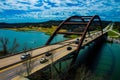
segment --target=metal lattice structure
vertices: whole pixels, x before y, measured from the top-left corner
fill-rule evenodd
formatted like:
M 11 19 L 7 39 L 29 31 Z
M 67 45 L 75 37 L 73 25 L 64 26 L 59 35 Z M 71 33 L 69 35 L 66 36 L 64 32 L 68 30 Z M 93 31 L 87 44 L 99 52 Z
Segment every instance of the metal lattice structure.
M 87 32 L 90 36 L 90 31 L 89 27 L 92 25 L 98 24 L 96 25 L 101 27 L 101 33 L 103 33 L 102 29 L 102 25 L 100 17 L 97 15 L 94 16 L 72 16 L 68 18 L 60 24 L 51 36 L 48 40 L 46 44 L 47 45 L 49 45 L 53 39 L 56 35 L 56 34 L 60 34 L 75 35 L 80 35 L 81 37 L 81 39 L 79 41 L 78 48 L 77 46 L 76 53 L 78 53 L 85 38 L 87 34 Z M 82 32 L 60 32 L 60 28 L 61 29 L 66 25 L 71 25 L 72 26 L 73 25 L 82 26 L 83 30 Z

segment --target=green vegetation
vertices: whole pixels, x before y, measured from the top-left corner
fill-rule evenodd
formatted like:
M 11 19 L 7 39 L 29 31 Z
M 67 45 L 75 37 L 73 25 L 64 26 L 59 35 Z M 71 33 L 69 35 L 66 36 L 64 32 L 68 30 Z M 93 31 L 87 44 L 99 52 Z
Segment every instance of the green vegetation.
M 41 22 L 35 23 L 0 23 L 0 28 L 19 28 L 31 26 L 38 27 L 51 27 L 52 25 L 57 26 L 63 21 L 56 21 L 52 20 L 54 21 L 50 20 L 52 21 Z
M 71 38 L 76 38 L 81 36 L 78 35 L 64 35 L 64 37 Z
M 38 31 L 43 32 L 49 35 L 50 35 L 56 30 L 57 26 L 54 26 L 50 27 L 28 27 L 16 28 L 10 28 L 8 29 L 19 31 Z M 62 31 L 67 31 L 65 29 L 61 29 L 63 30 L 59 30 Z
M 57 26 L 52 26 L 51 28 L 47 28 L 41 27 L 40 26 L 39 31 L 44 32 L 49 35 L 50 35 L 55 31 Z
M 17 28 L 10 28 L 10 29 L 18 31 L 37 31 L 44 32 L 49 35 L 50 35 L 55 31 L 56 27 L 57 26 L 53 26 L 49 28 L 39 27 L 29 27 Z
M 117 32 L 120 33 L 120 22 L 115 22 L 115 23 L 112 30 Z M 109 31 L 108 34 L 109 37 L 119 38 L 120 36 L 115 33 L 111 31 Z
M 76 72 L 76 75 L 75 80 L 105 80 L 106 78 L 105 77 L 107 76 L 103 75 L 105 76 L 95 75 L 95 73 L 93 73 L 85 67 L 83 66 L 81 67 L 79 67 Z
M 1 46 L 0 44 L 1 51 L 0 52 L 0 56 L 4 56 L 9 55 L 15 53 L 17 49 L 19 46 L 19 44 L 18 44 L 16 39 L 14 39 L 11 46 L 9 47 L 10 42 L 8 38 L 2 37 L 0 37 L 0 42 Z
M 74 38 L 81 37 L 79 35 L 71 35 L 70 38 Z
M 120 33 L 118 29 L 112 29 L 115 31 L 119 33 Z
M 115 22 L 115 24 L 113 28 L 113 30 L 118 31 L 116 32 L 120 33 L 120 22 Z
M 109 31 L 108 34 L 108 36 L 113 37 L 118 37 L 118 35 L 111 31 Z
M 11 24 L 5 23 L 0 23 L 1 28 L 9 29 L 19 31 L 38 31 L 43 32 L 49 35 L 51 35 L 55 30 L 57 26 L 58 25 L 63 21 L 46 21 L 48 22 L 34 23 L 15 23 Z M 80 27 L 79 29 L 79 27 L 75 28 L 75 26 L 67 25 L 65 25 L 64 28 L 63 27 L 61 31 L 65 31 L 66 33 L 66 30 L 73 32 L 81 32 L 84 30 Z M 71 38 L 75 38 L 80 36 L 78 35 L 65 35 L 65 37 Z M 103 28 L 108 25 L 109 21 L 102 21 Z M 96 28 L 96 26 L 91 26 L 90 29 L 92 33 L 92 30 L 95 30 Z M 100 25 L 98 28 L 97 26 L 97 30 L 100 30 Z

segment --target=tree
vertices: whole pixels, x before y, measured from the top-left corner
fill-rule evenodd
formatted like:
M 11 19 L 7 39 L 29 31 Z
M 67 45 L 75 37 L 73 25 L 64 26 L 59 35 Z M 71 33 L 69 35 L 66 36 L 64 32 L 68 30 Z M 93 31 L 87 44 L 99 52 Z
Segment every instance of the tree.
M 108 76 L 103 75 L 105 76 L 95 75 L 95 73 L 93 73 L 89 70 L 83 65 L 84 66 L 79 67 L 76 72 L 75 80 L 108 80 L 107 77 Z
M 17 40 L 15 38 L 14 41 L 13 40 L 12 44 L 10 47 L 10 42 L 8 38 L 4 37 L 1 37 L 0 40 L 0 48 L 2 49 L 0 53 L 2 53 L 2 55 L 4 55 L 11 54 L 15 52 L 19 45 L 17 42 Z

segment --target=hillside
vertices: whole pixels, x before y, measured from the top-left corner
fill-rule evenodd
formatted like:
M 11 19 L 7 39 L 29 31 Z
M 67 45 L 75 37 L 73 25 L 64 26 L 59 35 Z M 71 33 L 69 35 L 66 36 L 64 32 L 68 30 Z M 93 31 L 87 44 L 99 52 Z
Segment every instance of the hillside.
M 29 27 L 27 26 L 31 27 L 29 26 L 40 27 L 48 27 L 46 28 L 53 26 L 51 25 L 57 26 L 63 21 L 56 21 L 52 20 L 50 21 L 37 23 L 0 23 L 0 28 L 16 28 Z M 110 21 L 102 21 L 103 28 L 104 27 L 108 25 L 109 22 L 110 24 Z
M 0 28 L 20 28 L 24 27 L 28 26 L 26 27 L 30 26 L 39 27 L 39 26 L 44 27 L 51 27 L 52 25 L 56 26 L 60 24 L 62 21 L 47 21 L 47 22 L 33 23 L 0 23 Z

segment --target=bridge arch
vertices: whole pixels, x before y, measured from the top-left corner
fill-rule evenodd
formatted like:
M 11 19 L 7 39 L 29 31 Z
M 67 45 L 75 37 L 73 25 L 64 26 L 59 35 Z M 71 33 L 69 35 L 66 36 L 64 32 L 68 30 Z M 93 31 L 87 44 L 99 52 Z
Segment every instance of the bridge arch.
M 89 33 L 90 32 L 89 29 L 90 26 L 95 23 L 99 24 L 100 25 L 97 25 L 101 27 L 101 33 L 103 33 L 102 26 L 102 23 L 100 17 L 97 15 L 93 15 L 95 16 L 72 16 L 68 18 L 58 25 L 57 29 L 55 30 L 48 40 L 46 44 L 47 45 L 49 45 L 53 39 L 56 35 L 57 34 L 71 34 L 80 35 L 81 37 L 81 39 L 79 41 L 78 48 L 77 46 L 76 53 L 78 53 L 85 38 L 87 31 Z M 62 27 L 64 27 L 64 25 L 84 25 L 84 29 L 82 33 L 78 32 L 59 32 Z
M 96 16 L 91 17 L 90 21 L 88 22 L 82 36 L 79 44 L 78 45 L 76 52 L 77 53 L 78 53 L 82 44 L 84 39 L 87 32 L 88 31 L 90 30 L 88 30 L 91 24 L 94 23 L 95 18 L 96 19 L 98 19 L 99 24 L 101 28 L 101 33 L 103 33 L 102 27 L 102 23 L 100 17 L 98 15 L 94 15 Z

